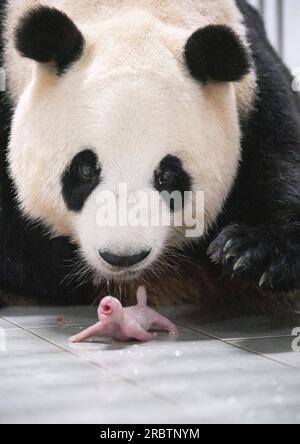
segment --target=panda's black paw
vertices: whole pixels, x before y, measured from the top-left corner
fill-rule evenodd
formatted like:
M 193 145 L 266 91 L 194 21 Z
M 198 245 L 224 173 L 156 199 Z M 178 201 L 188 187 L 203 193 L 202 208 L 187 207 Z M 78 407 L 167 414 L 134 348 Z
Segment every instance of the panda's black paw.
M 300 233 L 282 229 L 274 229 L 274 227 L 250 227 L 239 225 L 230 225 L 224 229 L 216 239 L 210 246 L 209 253 L 213 261 L 221 265 L 225 273 L 233 278 L 238 278 L 249 281 L 254 281 L 262 288 L 266 290 L 279 291 L 286 291 L 300 288 Z

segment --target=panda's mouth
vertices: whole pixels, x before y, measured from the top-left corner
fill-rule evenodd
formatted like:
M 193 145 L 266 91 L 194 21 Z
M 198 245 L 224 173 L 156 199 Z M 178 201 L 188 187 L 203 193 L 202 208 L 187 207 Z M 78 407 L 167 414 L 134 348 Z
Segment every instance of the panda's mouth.
M 108 280 L 118 282 L 128 282 L 133 281 L 139 278 L 152 261 L 146 260 L 135 266 L 127 267 L 113 267 L 102 263 L 100 268 L 97 271 L 102 277 Z
M 121 270 L 109 271 L 102 272 L 102 276 L 106 279 L 110 281 L 122 282 L 126 282 L 133 281 L 139 278 L 143 272 L 145 270 L 141 269 L 134 270 L 124 269 L 125 270 L 119 269 Z
M 120 282 L 127 282 L 138 279 L 145 270 L 153 262 L 155 258 L 155 254 L 152 249 L 148 249 L 132 255 L 126 256 L 120 256 L 105 252 L 101 252 L 98 272 L 99 272 L 108 280 Z

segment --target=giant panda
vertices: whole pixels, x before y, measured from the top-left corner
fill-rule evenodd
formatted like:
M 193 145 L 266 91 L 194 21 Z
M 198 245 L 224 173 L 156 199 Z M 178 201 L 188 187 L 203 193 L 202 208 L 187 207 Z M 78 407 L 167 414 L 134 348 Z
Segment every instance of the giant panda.
M 210 306 L 228 300 L 231 295 L 237 302 L 240 295 L 278 296 L 299 288 L 300 279 L 300 100 L 291 87 L 292 77 L 269 43 L 259 14 L 244 0 L 21 0 L 9 0 L 1 3 L 1 61 L 6 74 L 7 87 L 1 98 L 1 140 L 0 281 L 3 303 L 13 303 L 20 297 L 22 303 L 55 304 L 91 303 L 107 291 L 114 292 L 129 303 L 138 284 L 146 283 L 152 303 L 164 304 L 203 301 Z M 204 207 L 194 216 L 205 223 L 202 234 L 188 240 L 182 227 L 107 227 L 100 230 L 97 224 L 97 195 L 104 189 L 118 193 L 117 188 L 121 182 L 132 192 L 204 192 Z M 177 211 L 169 205 L 170 214 Z

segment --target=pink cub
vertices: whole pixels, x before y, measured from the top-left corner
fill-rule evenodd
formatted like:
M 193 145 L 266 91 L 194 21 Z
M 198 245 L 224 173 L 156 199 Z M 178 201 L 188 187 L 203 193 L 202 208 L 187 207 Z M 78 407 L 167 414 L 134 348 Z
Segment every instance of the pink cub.
M 147 293 L 145 287 L 139 287 L 137 294 L 137 298 L 138 304 L 135 306 L 124 308 L 118 299 L 110 296 L 105 297 L 101 302 L 98 311 L 99 322 L 70 339 L 71 344 L 85 341 L 90 338 L 100 335 L 107 335 L 117 340 L 122 341 L 137 340 L 143 342 L 154 340 L 157 335 L 149 332 L 152 326 L 156 326 L 168 332 L 173 335 L 177 335 L 178 331 L 175 325 L 166 318 L 147 306 Z

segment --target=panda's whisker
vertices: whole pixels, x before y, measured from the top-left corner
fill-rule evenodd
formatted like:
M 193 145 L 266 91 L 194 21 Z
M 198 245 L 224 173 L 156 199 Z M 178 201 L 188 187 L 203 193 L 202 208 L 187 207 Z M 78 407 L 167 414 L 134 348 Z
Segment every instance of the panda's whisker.
M 65 259 L 62 265 L 63 268 L 70 268 L 74 269 L 77 265 L 77 267 L 79 266 L 79 262 L 77 257 L 76 257 L 69 259 Z M 81 264 L 81 259 L 80 262 Z
M 107 285 L 108 293 L 110 296 L 111 292 L 111 283 L 110 279 L 107 279 Z
M 102 296 L 101 289 L 99 292 L 99 288 L 95 288 L 91 296 L 92 297 L 96 296 L 96 297 L 91 304 L 92 307 L 98 304 L 102 298 Z M 97 297 L 96 295 L 97 293 Z
M 122 304 L 123 301 L 122 300 L 122 285 L 120 284 L 118 284 L 119 296 L 119 298 Z
M 81 283 L 83 278 L 83 270 L 79 270 L 69 273 L 69 274 L 64 282 L 68 285 L 70 285 L 77 281 Z M 77 287 L 74 288 L 77 289 Z
M 166 264 L 160 259 L 157 262 L 150 265 L 146 268 L 146 271 L 148 271 L 148 273 L 153 275 L 155 278 L 160 279 L 164 274 L 164 268 Z
M 140 280 L 141 282 L 146 288 L 149 287 L 149 282 L 145 276 L 143 276 L 145 275 L 141 276 Z
M 194 262 L 189 258 L 182 252 L 176 251 L 167 247 L 164 250 L 166 254 L 167 257 L 174 260 L 178 263 L 179 266 L 183 264 L 181 263 L 184 262 L 189 265 L 195 266 L 201 268 L 203 267 L 199 264 L 200 263 Z
M 74 282 L 78 282 L 78 285 L 73 289 L 74 291 L 90 281 L 91 279 L 91 270 L 87 263 L 81 259 L 79 255 L 79 259 L 78 261 L 78 257 L 73 260 L 73 265 L 71 260 L 69 265 L 71 268 L 71 270 L 65 277 L 62 281 L 62 283 L 66 283 L 64 284 L 71 286 Z
M 70 269 L 70 273 L 66 276 L 69 276 L 71 273 L 72 275 L 81 269 L 83 265 L 82 262 L 78 262 L 78 260 L 72 259 L 74 260 L 69 260 L 67 264 L 66 261 L 63 265 L 64 268 L 69 269 Z
M 77 286 L 75 288 L 74 286 L 74 291 L 78 289 L 86 284 L 91 280 L 90 271 L 91 270 L 83 269 L 74 280 L 74 281 L 78 280 L 79 281 Z

